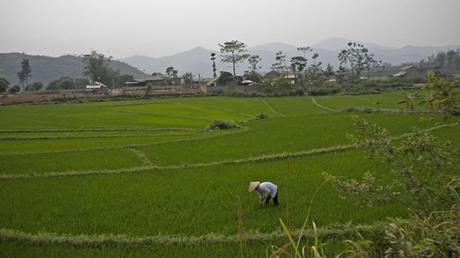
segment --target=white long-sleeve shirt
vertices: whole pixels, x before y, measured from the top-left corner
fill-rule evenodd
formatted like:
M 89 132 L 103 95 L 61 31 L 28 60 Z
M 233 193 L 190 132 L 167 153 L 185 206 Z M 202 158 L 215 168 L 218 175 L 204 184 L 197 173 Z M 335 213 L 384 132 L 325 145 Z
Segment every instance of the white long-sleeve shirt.
M 268 195 L 272 197 L 273 199 L 276 195 L 278 186 L 270 182 L 263 182 L 261 183 L 260 183 L 256 190 L 258 192 L 261 199 L 267 197 Z

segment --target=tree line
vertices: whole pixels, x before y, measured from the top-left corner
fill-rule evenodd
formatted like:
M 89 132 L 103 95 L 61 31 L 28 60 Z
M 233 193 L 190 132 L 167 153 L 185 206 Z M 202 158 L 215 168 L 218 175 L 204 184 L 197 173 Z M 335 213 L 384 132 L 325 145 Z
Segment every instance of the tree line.
M 282 51 L 276 52 L 271 70 L 282 75 L 293 74 L 297 83 L 306 83 L 318 80 L 321 77 L 331 78 L 334 75 L 349 74 L 349 78 L 355 80 L 360 80 L 363 72 L 382 66 L 382 61 L 375 59 L 375 55 L 368 50 L 364 45 L 356 42 L 349 42 L 346 48 L 340 51 L 337 58 L 340 64 L 339 68 L 335 71 L 332 65 L 328 64 L 324 70 L 322 67 L 322 62 L 319 61 L 319 54 L 315 52 L 313 48 L 306 46 L 298 47 L 299 55 L 291 57 L 288 61 L 285 55 Z M 247 61 L 249 66 L 244 75 L 252 75 L 259 73 L 261 57 L 257 55 L 249 55 L 246 44 L 237 40 L 232 40 L 219 45 L 221 56 L 221 62 L 232 64 L 233 76 L 236 77 L 236 65 L 243 62 Z M 215 57 L 216 53 L 211 53 L 213 75 L 216 76 Z
M 453 70 L 460 71 L 460 49 L 456 49 L 458 50 L 454 50 L 442 51 L 436 54 L 434 54 L 427 58 L 419 62 L 420 67 L 438 67 L 442 69 L 449 69 Z

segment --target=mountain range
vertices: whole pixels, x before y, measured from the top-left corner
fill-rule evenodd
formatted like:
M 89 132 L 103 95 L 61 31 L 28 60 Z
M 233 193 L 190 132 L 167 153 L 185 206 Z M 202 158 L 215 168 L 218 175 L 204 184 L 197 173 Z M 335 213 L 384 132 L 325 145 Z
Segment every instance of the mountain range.
M 29 59 L 32 71 L 29 82 L 33 82 L 38 81 L 46 84 L 51 81 L 65 76 L 73 78 L 83 78 L 82 71 L 83 73 L 84 66 L 82 57 L 70 55 L 66 55 L 58 57 L 53 57 L 34 55 L 29 55 L 21 53 L 0 53 L 0 76 L 5 78 L 13 85 L 18 83 L 17 73 L 20 69 L 20 63 L 23 58 Z M 148 75 L 138 69 L 120 61 L 114 60 L 111 63 L 111 67 L 116 70 L 118 70 L 123 74 L 128 74 L 133 76 L 136 78 L 146 78 Z
M 126 58 L 120 60 L 147 73 L 160 72 L 164 72 L 167 67 L 172 66 L 176 68 L 180 74 L 187 72 L 191 72 L 195 75 L 199 74 L 203 77 L 212 77 L 212 72 L 210 56 L 213 51 L 219 55 L 219 51 L 197 47 L 190 50 L 178 53 L 174 55 L 157 58 L 139 55 L 136 55 Z M 406 63 L 418 62 L 433 54 L 451 49 L 459 49 L 460 45 L 449 45 L 438 47 L 433 47 L 407 46 L 400 48 L 382 46 L 374 43 L 364 42 L 360 42 L 370 49 L 371 52 L 375 54 L 376 59 L 395 65 Z M 253 55 L 258 55 L 263 59 L 260 63 L 263 71 L 268 72 L 271 66 L 274 61 L 276 52 L 281 51 L 286 55 L 286 61 L 289 62 L 290 58 L 294 56 L 302 55 L 295 46 L 283 43 L 268 43 L 261 45 L 247 48 L 248 52 Z M 330 38 L 311 46 L 314 49 L 312 53 L 319 53 L 318 60 L 325 64 L 338 65 L 337 55 L 341 49 L 346 48 L 347 44 L 350 40 L 343 38 Z M 220 62 L 220 58 L 217 58 L 217 71 L 232 71 L 231 65 Z M 248 69 L 248 63 L 242 63 L 237 65 L 237 72 L 241 73 Z
M 135 78 L 142 79 L 155 72 L 164 73 L 167 67 L 172 66 L 181 74 L 191 72 L 195 76 L 212 77 L 212 66 L 210 58 L 211 53 L 215 52 L 218 56 L 216 65 L 218 71 L 232 71 L 231 65 L 220 62 L 219 51 L 197 47 L 190 50 L 171 55 L 158 58 L 136 55 L 126 58 L 112 61 L 111 66 L 122 73 L 131 75 Z M 51 57 L 36 55 L 29 55 L 21 53 L 0 53 L 0 77 L 4 77 L 13 85 L 18 83 L 17 73 L 20 69 L 20 61 L 24 58 L 29 58 L 32 69 L 32 75 L 28 82 L 40 81 L 46 83 L 64 76 L 75 78 L 81 78 L 84 67 L 81 56 L 65 55 L 58 57 Z M 407 46 L 400 48 L 389 47 L 367 42 L 362 42 L 374 53 L 376 58 L 390 64 L 397 65 L 404 63 L 417 62 L 437 52 L 460 48 L 460 45 L 449 45 L 438 47 Z M 283 43 L 268 43 L 262 45 L 246 48 L 251 55 L 258 55 L 263 59 L 260 63 L 261 70 L 267 72 L 274 61 L 276 51 L 282 51 L 286 56 L 287 63 L 292 56 L 302 55 L 295 46 Z M 337 55 L 340 50 L 347 47 L 348 39 L 342 38 L 331 38 L 310 46 L 314 49 L 312 53 L 319 53 L 319 60 L 325 65 L 329 63 L 337 67 Z M 249 65 L 245 63 L 237 64 L 237 72 L 240 74 L 247 70 Z

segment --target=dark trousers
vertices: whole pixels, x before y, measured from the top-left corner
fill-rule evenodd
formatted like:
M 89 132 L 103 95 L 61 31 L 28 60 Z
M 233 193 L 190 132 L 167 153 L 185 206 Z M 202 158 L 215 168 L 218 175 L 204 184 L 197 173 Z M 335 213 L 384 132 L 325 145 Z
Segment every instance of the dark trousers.
M 278 202 L 278 191 L 277 194 L 276 194 L 274 198 L 273 196 L 273 202 L 275 207 L 278 207 L 279 203 Z M 265 205 L 268 205 L 271 198 L 271 197 L 269 194 L 265 201 Z

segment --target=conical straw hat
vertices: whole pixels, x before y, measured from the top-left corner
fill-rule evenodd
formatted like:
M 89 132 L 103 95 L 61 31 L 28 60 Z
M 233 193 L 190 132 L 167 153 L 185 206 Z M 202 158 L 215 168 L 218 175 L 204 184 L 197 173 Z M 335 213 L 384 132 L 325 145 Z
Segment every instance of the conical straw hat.
M 253 181 L 255 182 L 251 182 L 249 183 L 249 187 L 248 191 L 251 192 L 255 190 L 258 186 L 260 183 L 259 181 Z

